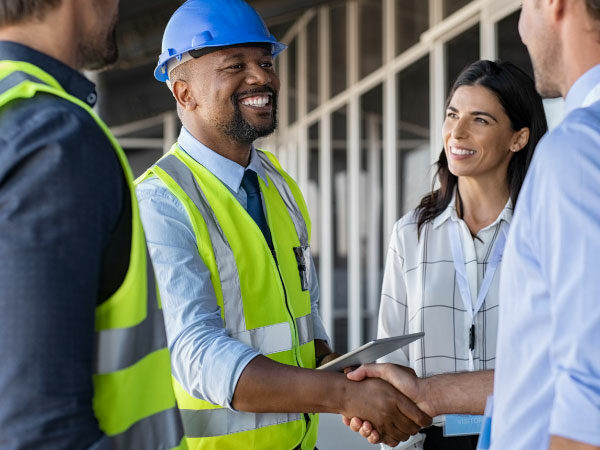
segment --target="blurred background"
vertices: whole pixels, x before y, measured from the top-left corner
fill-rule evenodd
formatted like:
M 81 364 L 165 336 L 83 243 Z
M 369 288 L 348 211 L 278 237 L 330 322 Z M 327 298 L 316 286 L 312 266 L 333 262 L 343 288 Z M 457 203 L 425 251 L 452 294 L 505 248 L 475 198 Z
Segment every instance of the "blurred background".
M 313 223 L 313 253 L 319 274 L 321 291 L 321 314 L 337 351 L 344 352 L 375 337 L 380 288 L 387 242 L 393 225 L 402 215 L 416 206 L 421 196 L 431 189 L 432 165 L 442 148 L 441 135 L 445 97 L 454 79 L 464 66 L 480 58 L 510 60 L 531 74 L 531 62 L 517 32 L 520 1 L 513 0 L 249 0 L 266 21 L 274 35 L 290 47 L 275 60 L 282 85 L 279 100 L 279 128 L 275 134 L 261 141 L 259 147 L 275 153 L 286 170 L 297 180 L 307 200 Z M 171 14 L 183 2 L 175 0 L 125 0 L 121 2 L 121 24 L 119 30 L 120 62 L 108 71 L 88 75 L 98 84 L 100 102 L 96 106 L 124 147 L 137 176 L 172 146 L 181 127 L 175 113 L 175 104 L 167 88 L 152 77 L 160 49 L 163 30 Z M 562 100 L 546 103 L 550 125 L 562 117 Z

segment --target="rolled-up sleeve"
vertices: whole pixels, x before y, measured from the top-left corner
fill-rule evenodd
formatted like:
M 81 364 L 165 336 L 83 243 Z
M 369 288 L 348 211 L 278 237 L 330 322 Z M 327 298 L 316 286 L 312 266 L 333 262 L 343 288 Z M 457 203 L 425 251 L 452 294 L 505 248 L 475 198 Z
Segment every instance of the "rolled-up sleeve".
M 584 116 L 553 133 L 553 146 L 541 149 L 548 168 L 542 177 L 542 192 L 551 199 L 546 218 L 543 212 L 537 215 L 539 222 L 535 228 L 542 231 L 538 237 L 544 266 L 542 270 L 549 286 L 551 301 L 552 334 L 551 347 L 551 364 L 556 376 L 554 401 L 551 414 L 550 433 L 593 445 L 600 445 L 600 258 L 600 190 L 597 185 L 600 178 L 600 137 L 597 123 L 592 123 L 589 116 Z M 569 139 L 573 135 L 579 136 L 577 140 Z M 566 158 L 563 152 L 568 152 L 571 156 Z M 559 184 L 556 179 L 567 180 Z
M 141 183 L 136 190 L 140 206 L 140 210 L 150 253 L 160 291 L 171 358 L 173 375 L 192 396 L 232 409 L 231 403 L 237 382 L 246 365 L 258 354 L 255 350 L 228 335 L 223 322 L 210 277 L 210 272 L 199 255 L 196 240 L 191 223 L 183 205 L 166 188 L 159 179 L 152 178 Z

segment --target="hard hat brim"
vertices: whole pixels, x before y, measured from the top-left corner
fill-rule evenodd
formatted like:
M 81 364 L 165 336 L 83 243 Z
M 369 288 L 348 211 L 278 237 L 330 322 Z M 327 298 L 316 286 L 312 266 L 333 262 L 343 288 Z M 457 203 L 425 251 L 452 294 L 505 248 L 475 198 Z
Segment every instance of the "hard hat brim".
M 167 51 L 160 55 L 159 60 L 154 72 L 154 76 L 158 81 L 165 82 L 169 79 L 169 72 L 173 69 L 168 67 L 169 62 L 176 58 L 181 59 L 182 55 L 189 52 L 189 51 L 203 49 L 213 49 L 217 51 L 222 48 L 236 45 L 253 44 L 264 44 L 271 45 L 272 48 L 271 53 L 272 57 L 274 58 L 287 48 L 287 45 L 279 42 L 271 35 L 272 40 L 267 40 L 262 36 L 258 36 L 254 41 L 245 34 L 244 38 L 239 40 L 235 39 L 235 37 L 228 39 L 228 42 L 215 42 L 208 45 L 204 45 L 197 48 L 189 48 L 179 53 L 175 53 Z

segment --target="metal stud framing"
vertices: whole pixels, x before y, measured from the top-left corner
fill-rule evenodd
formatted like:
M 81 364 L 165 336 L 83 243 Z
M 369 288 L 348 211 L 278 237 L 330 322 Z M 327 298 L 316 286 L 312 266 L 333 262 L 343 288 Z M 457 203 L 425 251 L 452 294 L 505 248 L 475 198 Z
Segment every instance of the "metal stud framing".
M 360 0 L 347 0 L 346 7 L 347 90 L 330 99 L 330 72 L 331 32 L 329 27 L 330 6 L 322 6 L 306 13 L 290 30 L 284 39 L 287 43 L 296 37 L 298 46 L 298 118 L 296 122 L 280 129 L 276 140 L 281 144 L 288 142 L 283 148 L 297 150 L 297 157 L 284 158 L 288 161 L 298 161 L 299 182 L 303 186 L 308 177 L 308 128 L 315 123 L 319 123 L 319 223 L 313 226 L 320 234 L 319 270 L 321 293 L 321 314 L 329 336 L 335 336 L 334 317 L 348 317 L 348 348 L 356 347 L 369 337 L 363 325 L 365 314 L 372 319 L 377 309 L 374 304 L 381 288 L 374 283 L 376 273 L 361 266 L 360 216 L 369 212 L 360 202 L 360 167 L 362 142 L 365 138 L 370 151 L 376 147 L 378 128 L 373 120 L 368 117 L 367 134 L 364 138 L 360 135 L 361 114 L 360 97 L 380 83 L 383 88 L 383 134 L 379 138 L 382 147 L 383 173 L 383 239 L 385 247 L 393 225 L 399 215 L 397 198 L 399 177 L 397 159 L 398 88 L 396 74 L 429 53 L 430 59 L 430 136 L 431 160 L 436 159 L 442 145 L 440 133 L 445 98 L 445 43 L 477 22 L 481 27 L 481 57 L 495 57 L 495 23 L 520 7 L 519 1 L 475 0 L 447 18 L 442 18 L 442 0 L 429 0 L 430 27 L 421 37 L 419 42 L 401 54 L 396 56 L 395 18 L 399 0 L 382 0 L 383 66 L 363 78 L 359 79 L 359 33 L 364 31 L 359 28 Z M 346 311 L 335 311 L 333 276 L 334 261 L 332 200 L 333 196 L 332 163 L 332 113 L 347 105 L 347 195 L 348 303 Z M 306 77 L 306 25 L 315 13 L 319 15 L 319 54 L 309 56 L 319 62 L 319 106 L 308 113 L 306 106 L 306 87 L 301 80 Z M 382 258 L 382 252 L 369 247 L 377 245 L 375 239 L 369 239 L 366 260 L 371 267 L 373 258 Z M 285 97 L 287 74 L 282 70 L 282 97 Z M 371 154 L 370 164 L 376 164 L 376 154 Z M 363 278 L 367 280 L 367 287 L 361 286 Z M 280 69 L 289 66 L 280 61 Z M 362 298 L 363 291 L 367 291 L 367 299 Z M 368 272 L 366 277 L 360 276 L 364 270 Z M 286 167 L 293 173 L 294 168 Z

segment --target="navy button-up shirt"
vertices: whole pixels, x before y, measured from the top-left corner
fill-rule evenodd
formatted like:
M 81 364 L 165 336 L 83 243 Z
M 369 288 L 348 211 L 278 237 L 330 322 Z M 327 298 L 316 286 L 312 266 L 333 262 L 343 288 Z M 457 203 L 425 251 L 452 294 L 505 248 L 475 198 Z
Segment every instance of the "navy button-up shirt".
M 70 102 L 49 94 L 38 94 L 34 98 L 16 100 L 0 109 L 0 449 L 86 449 L 102 438 L 92 407 L 93 390 L 92 373 L 94 354 L 94 315 L 97 304 L 108 298 L 121 283 L 128 265 L 131 236 L 131 208 L 126 184 L 114 149 L 102 131 L 86 111 Z M 77 71 L 46 55 L 12 42 L 0 42 L 0 60 L 28 61 L 51 74 L 67 92 L 92 106 L 96 96 L 94 85 Z

